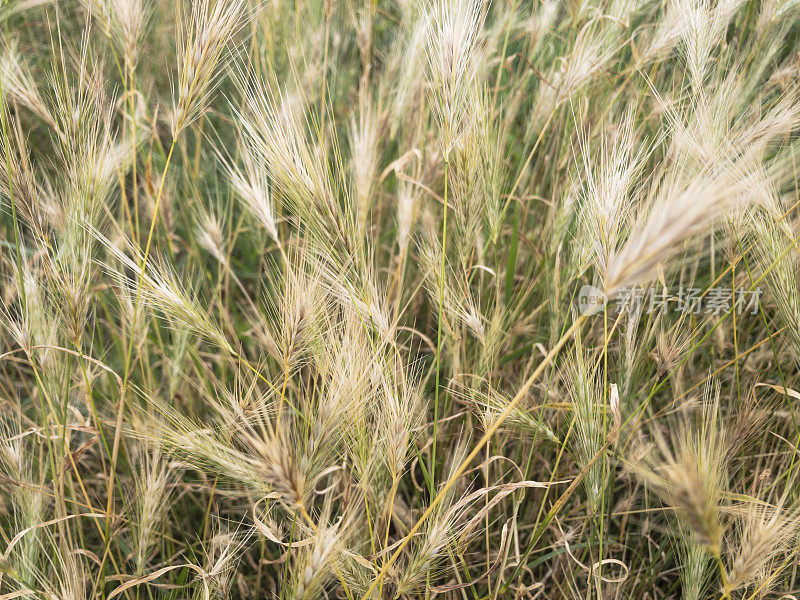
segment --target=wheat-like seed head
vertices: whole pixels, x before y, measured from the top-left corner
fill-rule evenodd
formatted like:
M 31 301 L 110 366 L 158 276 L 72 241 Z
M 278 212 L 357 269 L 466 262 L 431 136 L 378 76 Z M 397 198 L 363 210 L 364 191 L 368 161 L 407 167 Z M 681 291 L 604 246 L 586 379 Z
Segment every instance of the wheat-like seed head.
M 483 0 L 432 0 L 428 10 L 427 19 L 428 31 L 426 35 L 425 50 L 427 57 L 427 75 L 434 111 L 439 129 L 442 154 L 446 161 L 468 125 L 467 110 L 478 76 L 478 64 L 476 58 L 476 47 L 483 17 Z
M 177 138 L 181 131 L 190 125 L 204 112 L 209 96 L 213 92 L 219 81 L 219 75 L 231 54 L 226 51 L 231 41 L 244 25 L 248 16 L 248 6 L 246 0 L 234 0 L 230 3 L 216 0 L 201 0 L 192 4 L 191 14 L 183 16 L 180 30 L 178 68 L 178 86 L 172 112 L 170 116 L 173 138 Z
M 33 112 L 51 127 L 55 127 L 55 121 L 48 108 L 45 104 L 26 64 L 22 61 L 15 43 L 11 42 L 6 45 L 0 60 L 0 79 L 7 102 L 9 97 Z
M 657 453 L 647 464 L 636 466 L 636 470 L 653 489 L 671 505 L 677 508 L 686 526 L 696 541 L 718 556 L 721 551 L 723 531 L 721 516 L 721 502 L 725 484 L 725 458 L 727 454 L 726 438 L 724 428 L 720 421 L 718 389 L 712 381 L 706 386 L 705 401 L 697 427 L 685 420 L 668 438 L 656 434 Z
M 258 164 L 254 149 L 250 147 L 245 137 L 240 133 L 243 143 L 240 154 L 243 165 L 243 170 L 226 160 L 225 168 L 232 187 L 238 196 L 275 241 L 280 243 L 274 211 L 266 169 Z

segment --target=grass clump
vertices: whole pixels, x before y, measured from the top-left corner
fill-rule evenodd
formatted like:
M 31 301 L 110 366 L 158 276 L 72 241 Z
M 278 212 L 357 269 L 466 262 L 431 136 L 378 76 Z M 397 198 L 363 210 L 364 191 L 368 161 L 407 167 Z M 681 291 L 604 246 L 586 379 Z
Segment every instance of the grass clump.
M 142 598 L 413 599 L 598 598 L 775 599 L 799 595 L 800 491 L 798 484 L 800 328 L 798 142 L 800 130 L 800 3 L 790 0 L 308 0 L 0 0 L 0 282 L 0 598 L 135 600 Z

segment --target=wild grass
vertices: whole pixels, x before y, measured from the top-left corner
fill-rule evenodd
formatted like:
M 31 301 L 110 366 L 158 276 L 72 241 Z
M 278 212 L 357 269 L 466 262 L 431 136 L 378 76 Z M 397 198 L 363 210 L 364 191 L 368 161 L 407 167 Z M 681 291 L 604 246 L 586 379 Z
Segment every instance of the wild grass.
M 800 147 L 800 1 L 786 0 L 0 0 L 0 599 L 68 600 L 185 598 L 401 600 L 592 599 L 778 600 L 800 596 L 800 278 L 798 154 Z

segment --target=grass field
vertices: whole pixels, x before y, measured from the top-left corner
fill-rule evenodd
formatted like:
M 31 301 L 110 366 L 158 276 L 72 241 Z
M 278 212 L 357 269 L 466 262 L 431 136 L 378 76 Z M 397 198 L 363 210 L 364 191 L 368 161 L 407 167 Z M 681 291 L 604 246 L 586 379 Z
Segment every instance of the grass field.
M 364 600 L 661 600 L 794 600 L 800 596 L 800 188 L 800 0 L 0 0 L 0 600 L 313 599 Z

